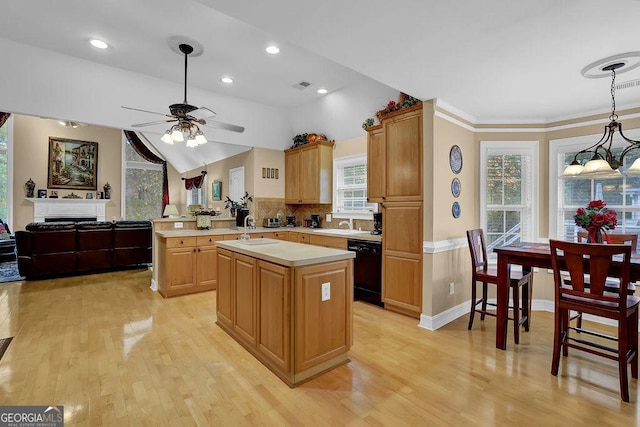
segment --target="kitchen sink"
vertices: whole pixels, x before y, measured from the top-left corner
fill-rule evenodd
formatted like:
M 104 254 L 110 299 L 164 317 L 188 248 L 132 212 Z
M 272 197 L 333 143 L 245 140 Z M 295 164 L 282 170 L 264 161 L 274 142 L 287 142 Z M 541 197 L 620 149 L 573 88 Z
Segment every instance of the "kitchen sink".
M 366 233 L 366 232 L 358 230 L 342 229 L 317 229 L 313 231 L 316 233 L 332 234 L 339 235 L 349 235 Z
M 239 243 L 246 245 L 258 245 L 273 244 L 281 242 L 279 241 L 281 240 L 266 238 L 257 238 L 255 239 L 246 239 L 248 240 L 239 239 L 238 242 Z

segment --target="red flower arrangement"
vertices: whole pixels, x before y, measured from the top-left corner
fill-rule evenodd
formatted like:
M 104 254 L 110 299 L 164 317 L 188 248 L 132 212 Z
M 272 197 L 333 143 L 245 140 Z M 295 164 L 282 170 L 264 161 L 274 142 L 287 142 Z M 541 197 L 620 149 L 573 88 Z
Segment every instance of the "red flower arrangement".
M 586 208 L 578 208 L 574 217 L 575 224 L 587 230 L 589 234 L 589 238 L 591 242 L 596 242 L 601 241 L 601 236 L 599 239 L 597 235 L 601 235 L 603 230 L 614 230 L 617 224 L 617 212 L 614 210 L 606 208 L 606 204 L 601 200 L 594 200 L 589 203 Z

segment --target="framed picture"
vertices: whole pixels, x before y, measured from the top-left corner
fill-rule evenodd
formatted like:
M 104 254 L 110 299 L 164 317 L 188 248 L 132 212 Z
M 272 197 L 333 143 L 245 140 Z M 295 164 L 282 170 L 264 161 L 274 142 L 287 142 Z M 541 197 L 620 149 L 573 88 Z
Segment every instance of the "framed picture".
M 58 192 L 56 191 L 51 191 L 50 194 L 49 198 L 58 198 Z
M 97 193 L 96 191 L 96 198 L 99 199 L 104 199 L 104 193 L 102 191 L 98 191 Z
M 86 197 L 84 198 L 89 199 L 93 199 L 93 193 L 89 193 L 91 192 L 87 193 L 86 192 Z
M 39 199 L 40 198 L 47 198 L 47 190 L 45 189 L 38 189 L 37 194 Z
M 49 148 L 48 177 L 47 188 L 64 189 L 97 190 L 98 143 L 94 142 L 54 137 L 49 137 Z
M 221 199 L 221 193 L 222 181 L 214 181 L 212 184 L 212 200 L 215 201 L 220 201 Z

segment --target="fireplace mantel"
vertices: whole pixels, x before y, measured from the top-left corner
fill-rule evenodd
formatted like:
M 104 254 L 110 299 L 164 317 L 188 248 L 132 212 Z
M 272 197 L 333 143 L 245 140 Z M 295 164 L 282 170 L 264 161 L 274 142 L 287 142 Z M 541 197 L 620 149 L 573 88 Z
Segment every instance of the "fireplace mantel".
M 34 204 L 34 209 L 33 222 L 43 222 L 48 218 L 79 218 L 84 217 L 91 218 L 95 217 L 99 221 L 105 221 L 105 206 L 111 199 L 81 199 L 49 198 L 25 198 Z

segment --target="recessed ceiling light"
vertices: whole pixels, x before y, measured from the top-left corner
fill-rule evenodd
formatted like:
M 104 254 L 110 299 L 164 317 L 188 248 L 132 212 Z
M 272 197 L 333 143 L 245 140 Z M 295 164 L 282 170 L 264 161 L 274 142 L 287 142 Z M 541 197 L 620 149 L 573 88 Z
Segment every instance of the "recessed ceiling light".
M 226 84 L 230 84 L 233 83 L 233 79 L 232 78 L 227 76 L 223 76 L 220 80 L 222 82 Z
M 327 89 L 323 88 L 321 88 L 317 90 L 317 93 L 320 94 L 326 94 L 328 92 Z
M 102 49 L 106 49 L 110 46 L 107 43 L 101 40 L 97 39 L 91 39 L 90 41 L 91 45 L 97 48 Z
M 280 52 L 279 48 L 273 45 L 266 47 L 266 51 L 271 54 L 276 54 Z

